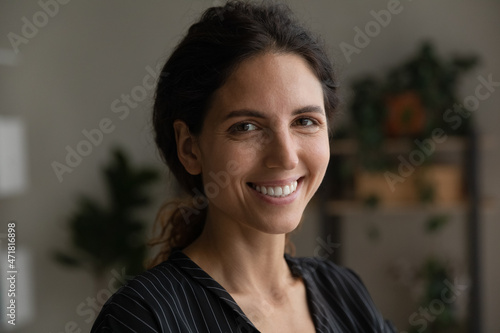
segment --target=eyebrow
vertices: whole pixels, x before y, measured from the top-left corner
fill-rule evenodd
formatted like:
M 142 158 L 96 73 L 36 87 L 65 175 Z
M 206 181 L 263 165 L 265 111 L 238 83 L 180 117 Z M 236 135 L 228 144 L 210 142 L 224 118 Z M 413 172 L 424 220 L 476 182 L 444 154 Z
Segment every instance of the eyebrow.
M 232 118 L 241 117 L 249 117 L 262 118 L 266 118 L 265 113 L 256 110 L 248 109 L 241 109 L 232 111 L 225 116 L 224 119 L 225 120 Z M 297 115 L 307 113 L 316 113 L 325 114 L 324 109 L 319 106 L 314 105 L 310 105 L 294 110 L 291 115 Z

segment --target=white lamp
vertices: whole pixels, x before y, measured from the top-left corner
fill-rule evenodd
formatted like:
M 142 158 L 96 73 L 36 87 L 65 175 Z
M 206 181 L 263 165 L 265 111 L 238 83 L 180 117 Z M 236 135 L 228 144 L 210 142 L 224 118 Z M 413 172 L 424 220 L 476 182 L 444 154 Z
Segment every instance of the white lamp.
M 16 66 L 18 58 L 16 54 L 13 50 L 8 49 L 0 48 L 0 66 Z
M 23 192 L 27 186 L 26 158 L 25 129 L 20 117 L 8 116 L 0 116 L 0 199 L 10 196 L 17 195 Z

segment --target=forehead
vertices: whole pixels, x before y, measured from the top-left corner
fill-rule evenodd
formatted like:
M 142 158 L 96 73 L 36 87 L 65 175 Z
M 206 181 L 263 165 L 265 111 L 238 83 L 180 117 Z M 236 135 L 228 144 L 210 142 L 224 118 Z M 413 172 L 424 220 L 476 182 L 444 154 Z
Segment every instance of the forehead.
M 254 109 L 271 115 L 289 113 L 299 108 L 312 105 L 318 106 L 324 110 L 323 95 L 321 84 L 303 58 L 295 54 L 264 53 L 243 61 L 234 71 L 222 87 L 217 90 L 214 96 L 212 107 L 206 118 L 219 118 L 234 110 L 241 109 Z

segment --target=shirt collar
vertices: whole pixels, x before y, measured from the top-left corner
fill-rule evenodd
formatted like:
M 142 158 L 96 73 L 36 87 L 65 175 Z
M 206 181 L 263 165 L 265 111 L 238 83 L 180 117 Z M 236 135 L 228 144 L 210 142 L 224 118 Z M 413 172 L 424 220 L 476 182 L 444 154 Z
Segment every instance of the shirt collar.
M 169 256 L 169 261 L 185 272 L 210 292 L 219 298 L 222 302 L 226 304 L 241 317 L 243 321 L 257 331 L 255 327 L 228 292 L 216 281 L 207 273 L 179 249 L 174 249 Z
M 245 323 L 249 325 L 257 331 L 257 330 L 253 324 L 247 317 L 229 293 L 216 281 L 206 272 L 193 261 L 179 248 L 174 248 L 169 257 L 169 261 L 176 265 L 180 269 L 184 271 L 200 284 L 216 296 L 240 316 Z M 302 277 L 306 286 L 308 298 L 308 303 L 311 299 L 311 290 L 312 284 L 308 282 L 309 276 L 302 266 L 297 258 L 292 257 L 288 254 L 284 254 L 285 259 L 293 276 Z M 319 310 L 315 303 L 309 303 L 310 308 L 317 311 Z

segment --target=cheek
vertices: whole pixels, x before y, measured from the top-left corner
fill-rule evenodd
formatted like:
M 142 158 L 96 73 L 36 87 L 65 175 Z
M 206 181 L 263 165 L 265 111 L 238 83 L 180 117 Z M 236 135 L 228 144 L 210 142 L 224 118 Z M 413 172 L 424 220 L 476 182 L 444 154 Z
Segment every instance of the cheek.
M 204 182 L 214 182 L 214 181 L 220 185 L 222 183 L 224 187 L 228 185 L 227 183 L 234 180 L 244 173 L 247 168 L 251 165 L 251 161 L 255 159 L 255 155 L 251 149 L 245 149 L 240 145 L 228 144 L 214 143 L 213 147 L 204 157 L 203 170 L 202 170 Z
M 328 137 L 322 137 L 321 140 L 317 140 L 309 143 L 306 150 L 306 154 L 308 161 L 314 169 L 321 173 L 321 177 L 322 177 L 327 168 L 330 157 L 330 145 Z

